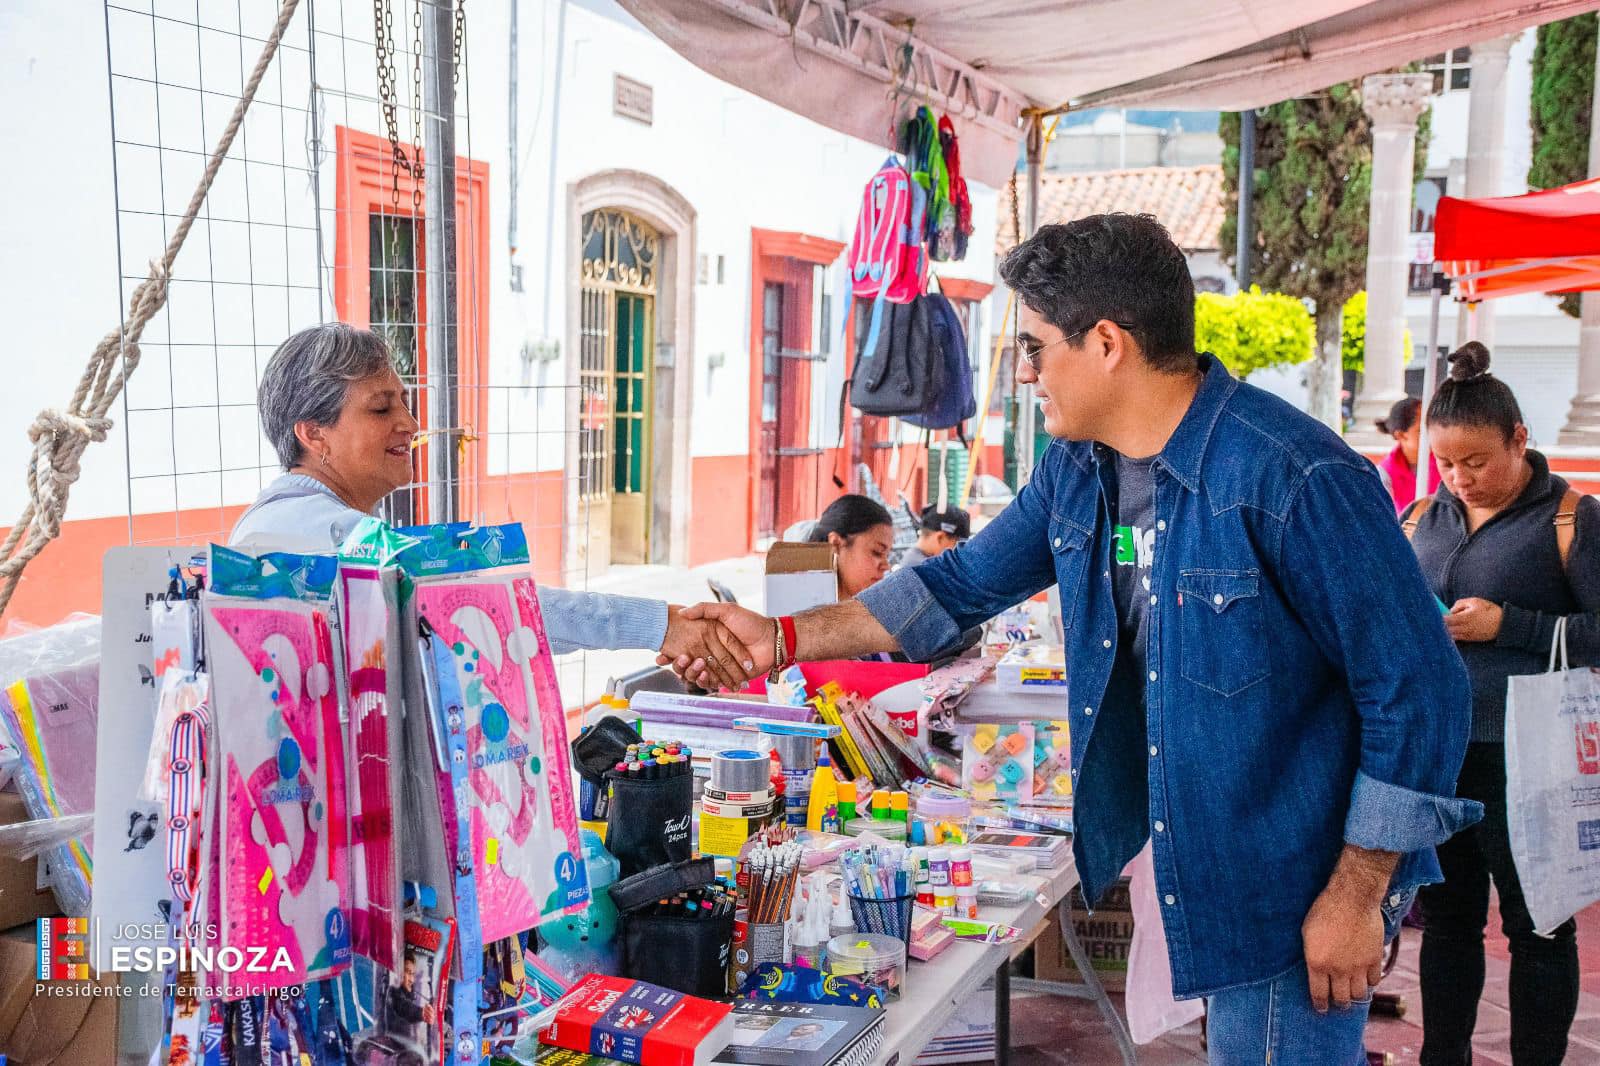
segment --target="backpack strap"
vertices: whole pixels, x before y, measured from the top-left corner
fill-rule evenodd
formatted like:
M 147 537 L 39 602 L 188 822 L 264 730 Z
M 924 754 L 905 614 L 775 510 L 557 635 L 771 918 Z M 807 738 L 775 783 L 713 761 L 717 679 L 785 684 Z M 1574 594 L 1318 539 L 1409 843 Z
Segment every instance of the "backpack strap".
M 1435 500 L 1434 495 L 1426 495 L 1419 498 L 1414 502 L 1410 515 L 1402 524 L 1403 533 L 1408 541 L 1412 539 L 1422 517 Z
M 1575 538 L 1577 508 L 1583 494 L 1577 490 L 1569 487 L 1564 494 L 1553 519 L 1559 555 L 1564 571 L 1568 566 L 1573 542 Z

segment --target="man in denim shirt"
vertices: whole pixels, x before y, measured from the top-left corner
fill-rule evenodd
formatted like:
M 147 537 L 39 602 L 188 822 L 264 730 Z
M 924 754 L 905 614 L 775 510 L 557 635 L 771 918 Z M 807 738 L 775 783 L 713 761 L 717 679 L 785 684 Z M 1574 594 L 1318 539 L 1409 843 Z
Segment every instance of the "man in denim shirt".
M 1385 945 L 1419 885 L 1440 879 L 1433 847 L 1478 818 L 1482 808 L 1453 796 L 1471 719 L 1467 678 L 1373 466 L 1317 421 L 1233 377 L 1214 359 L 1193 351 L 1193 287 L 1183 255 L 1153 218 L 1108 214 L 1045 227 L 1006 258 L 1000 273 L 1020 298 L 1018 381 L 1036 385 L 1051 443 L 1015 502 L 969 543 L 913 569 L 898 571 L 853 601 L 770 622 L 726 604 L 692 609 L 725 622 L 767 667 L 783 635 L 784 658 L 826 659 L 895 649 L 922 660 L 953 644 L 962 632 L 1054 583 L 1060 587 L 1067 652 L 1078 866 L 1087 898 L 1097 900 L 1149 838 L 1177 996 L 1209 996 L 1212 1062 L 1361 1063 L 1361 1035 Z M 1135 483 L 1124 500 L 1119 471 Z M 1136 570 L 1113 577 L 1123 559 Z

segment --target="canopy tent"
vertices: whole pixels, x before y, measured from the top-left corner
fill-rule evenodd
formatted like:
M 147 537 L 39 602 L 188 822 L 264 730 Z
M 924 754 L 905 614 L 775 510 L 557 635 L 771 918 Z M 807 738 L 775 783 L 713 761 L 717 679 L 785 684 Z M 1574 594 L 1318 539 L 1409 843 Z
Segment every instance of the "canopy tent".
M 1591 179 L 1558 188 L 1505 197 L 1474 199 L 1442 197 L 1435 218 L 1434 258 L 1457 285 L 1461 299 L 1476 301 L 1527 292 L 1563 292 L 1600 288 L 1600 179 Z
M 1128 0 L 1076 4 L 1038 0 L 618 0 L 621 5 L 668 45 L 706 71 L 821 124 L 874 143 L 892 145 L 894 126 L 907 103 L 927 102 L 959 121 L 964 169 L 970 178 L 998 187 L 1013 174 L 1029 120 L 1040 114 L 1100 105 L 1235 110 L 1261 106 L 1458 47 L 1598 8 L 1600 0 Z

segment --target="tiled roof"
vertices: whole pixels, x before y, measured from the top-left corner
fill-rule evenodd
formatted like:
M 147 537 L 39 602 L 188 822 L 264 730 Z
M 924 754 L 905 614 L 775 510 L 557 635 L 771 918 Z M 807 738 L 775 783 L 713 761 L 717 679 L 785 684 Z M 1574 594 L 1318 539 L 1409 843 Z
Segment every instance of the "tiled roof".
M 1071 221 L 1084 216 L 1107 212 L 1147 213 L 1155 216 L 1168 228 L 1177 244 L 1187 252 L 1213 250 L 1219 247 L 1218 235 L 1224 215 L 1222 171 L 1219 164 L 1184 167 L 1151 167 L 1080 173 L 1044 173 L 1041 178 L 1040 224 Z M 996 250 L 1000 255 L 1015 245 L 1008 195 L 1002 190 Z M 1022 198 L 1021 211 L 1026 212 L 1027 183 L 1024 175 L 1018 174 L 1018 192 Z

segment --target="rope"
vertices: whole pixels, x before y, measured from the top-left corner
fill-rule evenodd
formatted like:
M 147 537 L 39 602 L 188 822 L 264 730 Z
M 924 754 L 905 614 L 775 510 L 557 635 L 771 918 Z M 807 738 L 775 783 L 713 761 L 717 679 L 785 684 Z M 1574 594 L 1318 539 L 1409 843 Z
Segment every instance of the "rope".
M 97 344 L 66 410 L 43 409 L 27 430 L 33 448 L 27 471 L 28 503 L 0 547 L 0 616 L 5 612 L 27 565 L 58 535 L 71 488 L 81 475 L 80 460 L 88 444 L 104 441 L 113 424 L 106 414 L 140 361 L 139 341 L 148 322 L 164 306 L 174 264 L 234 140 L 261 81 L 276 52 L 300 0 L 284 0 L 278 18 L 182 217 L 159 259 L 151 260 L 149 272 L 131 296 L 126 320 Z

